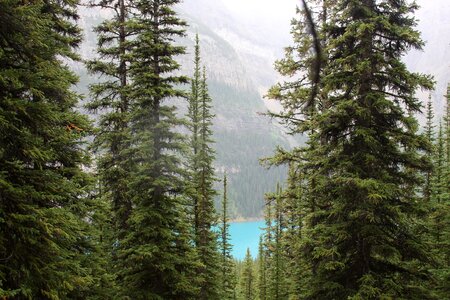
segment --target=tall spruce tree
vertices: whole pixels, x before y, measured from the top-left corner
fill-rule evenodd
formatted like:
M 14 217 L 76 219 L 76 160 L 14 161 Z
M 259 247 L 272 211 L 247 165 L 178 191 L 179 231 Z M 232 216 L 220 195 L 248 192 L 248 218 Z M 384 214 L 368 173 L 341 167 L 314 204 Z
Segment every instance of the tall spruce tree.
M 446 98 L 446 111 L 443 119 L 444 121 L 444 136 L 445 142 L 444 140 L 445 154 L 445 165 L 444 170 L 443 179 L 446 183 L 444 190 L 443 201 L 448 204 L 450 201 L 450 183 L 449 185 L 450 179 L 450 84 L 448 84 Z M 450 258 L 450 253 L 447 253 L 447 259 Z M 449 259 L 446 261 L 450 262 Z M 447 233 L 448 235 L 448 230 Z
M 440 260 L 438 277 L 439 281 L 439 294 L 442 299 L 446 297 L 450 294 L 450 211 L 448 208 L 450 204 L 450 83 L 447 88 L 446 101 L 447 99 L 446 109 L 446 113 L 444 117 L 444 133 L 443 138 L 445 139 L 444 144 L 445 151 L 444 152 L 444 168 L 442 176 L 442 189 L 441 206 L 436 208 L 442 212 L 440 217 L 442 230 L 441 235 L 442 239 L 441 243 L 437 245 L 440 250 L 438 255 Z
M 449 237 L 447 229 L 450 221 L 448 209 L 448 196 L 447 192 L 449 180 L 446 176 L 448 165 L 446 149 L 445 123 L 440 122 L 438 128 L 437 136 L 435 139 L 434 125 L 429 116 L 431 115 L 430 110 L 431 105 L 428 102 L 427 109 L 427 121 L 425 127 L 425 133 L 428 141 L 433 144 L 432 160 L 433 164 L 433 171 L 425 181 L 425 187 L 429 186 L 429 194 L 424 193 L 425 198 L 429 207 L 428 221 L 429 229 L 429 241 L 432 246 L 432 252 L 438 262 L 433 266 L 432 270 L 436 277 L 436 285 L 432 285 L 437 291 L 439 297 L 445 298 L 449 291 L 447 287 L 450 280 L 450 276 L 448 258 Z
M 123 0 L 115 1 L 101 1 L 97 3 L 92 3 L 91 6 L 114 11 L 113 17 L 102 22 L 95 30 L 98 35 L 98 49 L 99 59 L 88 61 L 87 66 L 91 73 L 103 76 L 107 80 L 100 83 L 92 84 L 90 88 L 93 99 L 87 104 L 87 108 L 93 112 L 101 113 L 99 120 L 99 132 L 94 143 L 95 149 L 99 151 L 98 164 L 99 174 L 102 181 L 102 192 L 109 194 L 114 211 L 115 224 L 118 229 L 126 230 L 128 216 L 131 210 L 131 202 L 127 193 L 127 181 L 130 171 L 130 160 L 129 156 L 130 142 L 130 115 L 131 103 L 130 94 L 129 54 L 132 44 L 130 40 L 133 36 L 134 32 L 130 25 L 130 16 L 131 4 Z
M 179 68 L 179 64 L 175 61 L 175 57 L 185 53 L 185 48 L 174 44 L 173 40 L 183 35 L 185 22 L 178 18 L 172 7 L 180 1 L 174 0 L 165 0 L 153 1 L 141 0 L 135 2 L 138 12 L 135 22 L 139 32 L 135 39 L 136 46 L 131 52 L 132 60 L 130 70 L 133 81 L 131 94 L 133 98 L 132 121 L 132 132 L 133 162 L 137 165 L 130 178 L 130 189 L 134 208 L 128 221 L 129 228 L 124 243 L 124 250 L 121 254 L 124 295 L 134 299 L 194 299 L 199 292 L 194 273 L 198 266 L 198 260 L 191 242 L 191 234 L 187 223 L 185 185 L 183 181 L 184 173 L 181 164 L 181 157 L 187 145 L 182 135 L 174 130 L 185 122 L 176 117 L 176 108 L 166 103 L 171 99 L 186 96 L 177 86 L 188 82 L 186 77 L 174 74 Z
M 273 246 L 274 242 L 274 212 L 273 194 L 265 194 L 265 203 L 264 212 L 265 226 L 262 233 L 259 248 L 259 260 L 258 293 L 260 298 L 271 299 L 272 296 L 271 291 L 272 275 L 270 271 L 272 267 L 273 261 L 273 254 L 274 250 Z
M 102 200 L 111 203 L 104 206 L 112 209 L 112 217 L 108 214 L 104 215 L 103 220 L 104 224 L 103 229 L 105 255 L 112 255 L 112 265 L 117 267 L 117 254 L 121 249 L 128 227 L 128 221 L 132 208 L 132 203 L 129 191 L 130 174 L 133 167 L 131 152 L 131 140 L 130 115 L 133 102 L 130 95 L 130 54 L 133 44 L 132 40 L 136 33 L 132 20 L 133 5 L 132 1 L 118 0 L 103 1 L 105 0 L 91 2 L 91 7 L 95 7 L 112 12 L 112 17 L 102 22 L 95 30 L 98 36 L 98 59 L 91 60 L 86 63 L 88 70 L 93 74 L 101 76 L 105 80 L 99 83 L 92 84 L 90 88 L 92 99 L 86 106 L 91 112 L 99 114 L 98 129 L 93 145 L 92 145 L 97 155 L 97 163 L 99 186 L 102 190 L 98 192 Z M 112 222 L 114 230 L 111 234 L 107 225 Z M 117 275 L 117 270 L 113 269 L 113 273 Z M 109 236 L 109 242 L 105 238 Z
M 242 272 L 240 277 L 241 295 L 242 300 L 253 300 L 256 298 L 255 287 L 255 279 L 253 261 L 249 248 L 247 248 L 245 259 L 244 259 Z
M 223 189 L 222 208 L 220 222 L 220 239 L 219 248 L 221 255 L 221 260 L 220 264 L 221 272 L 221 285 L 222 299 L 235 299 L 236 289 L 236 283 L 235 268 L 233 258 L 231 253 L 232 249 L 232 245 L 230 244 L 230 240 L 228 208 L 227 187 L 227 177 L 224 173 L 223 182 Z
M 427 102 L 426 111 L 426 118 L 425 135 L 427 140 L 430 145 L 430 150 L 434 142 L 434 116 L 432 100 L 430 95 Z M 431 188 L 432 182 L 431 184 L 433 172 L 431 168 L 425 173 L 425 183 L 423 191 L 425 201 L 429 202 L 431 197 Z M 434 155 L 433 151 L 429 151 L 430 157 Z
M 450 214 L 448 208 L 450 202 L 450 198 L 447 191 L 449 186 L 448 173 L 449 163 L 446 159 L 446 137 L 444 133 L 444 127 L 440 121 L 435 147 L 434 162 L 434 173 L 431 184 L 431 207 L 430 220 L 431 240 L 433 247 L 433 253 L 437 258 L 437 264 L 433 270 L 437 280 L 437 286 L 438 294 L 441 298 L 445 298 L 449 291 L 450 275 L 450 265 L 449 261 L 450 253 L 449 249 L 450 245 L 449 241 L 450 235 L 449 231 L 450 221 Z
M 305 268 L 301 259 L 302 253 L 300 244 L 302 232 L 302 225 L 304 213 L 302 207 L 303 193 L 302 195 L 303 185 L 302 186 L 303 180 L 301 175 L 298 171 L 298 164 L 291 162 L 289 165 L 289 172 L 287 182 L 287 187 L 283 195 L 283 210 L 285 222 L 285 229 L 283 232 L 281 240 L 283 252 L 285 259 L 285 279 L 290 300 L 298 299 L 302 293 L 301 290 L 307 288 L 306 284 L 302 282 Z
M 192 199 L 194 236 L 197 237 L 199 229 L 199 203 L 200 193 L 198 193 L 198 187 L 200 179 L 198 177 L 200 166 L 199 154 L 200 150 L 199 127 L 201 123 L 200 117 L 201 115 L 199 111 L 200 99 L 201 72 L 200 57 L 200 50 L 198 34 L 197 34 L 195 39 L 194 62 L 194 73 L 191 82 L 191 89 L 189 97 L 188 114 L 189 124 L 189 128 L 191 132 L 190 145 L 192 157 L 188 161 L 190 172 L 191 170 L 190 179 L 190 196 Z
M 266 274 L 266 297 L 269 299 L 287 299 L 289 289 L 286 285 L 285 254 L 284 252 L 282 239 L 284 230 L 284 215 L 282 199 L 282 190 L 280 185 L 278 184 L 275 193 L 269 194 L 266 197 L 266 223 L 270 225 L 266 229 L 265 237 L 266 236 L 265 246 L 266 250 L 265 268 Z
M 427 148 L 426 140 L 415 132 L 416 121 L 408 112 L 418 112 L 422 106 L 414 94 L 417 88 L 429 89 L 433 86 L 429 77 L 409 72 L 400 57 L 411 48 L 420 49 L 423 45 L 418 32 L 413 29 L 416 20 L 411 15 L 418 7 L 406 1 L 377 1 L 373 0 L 353 1 L 321 1 L 327 9 L 328 22 L 317 29 L 327 55 L 327 62 L 319 68 L 312 62 L 319 60 L 321 56 L 299 56 L 314 47 L 312 38 L 306 38 L 312 29 L 301 25 L 294 27 L 295 46 L 277 68 L 285 75 L 305 74 L 304 81 L 290 82 L 276 86 L 270 92 L 271 96 L 281 101 L 285 108 L 282 116 L 293 132 L 309 133 L 309 147 L 286 154 L 280 152 L 274 161 L 304 161 L 304 173 L 308 182 L 306 215 L 303 233 L 303 259 L 310 265 L 309 288 L 302 297 L 306 299 L 367 299 L 392 298 L 429 298 L 433 296 L 426 288 L 428 262 L 427 247 L 414 233 L 417 216 L 423 205 L 408 188 L 418 188 L 420 181 L 419 172 L 425 172 L 430 165 L 419 151 Z M 320 20 L 320 16 L 309 12 L 309 21 Z M 321 75 L 318 79 L 314 75 L 318 70 Z
M 88 221 L 90 209 L 88 184 L 90 179 L 82 169 L 88 163 L 88 155 L 84 149 L 82 140 L 90 128 L 88 120 L 74 109 L 79 98 L 71 89 L 78 79 L 63 60 L 78 59 L 73 50 L 80 43 L 81 35 L 76 23 L 77 18 L 76 1 L 27 1 L 0 1 L 0 299 L 62 299 L 78 289 L 87 287 L 95 280 L 88 259 L 94 250 L 90 242 L 91 233 Z
M 261 235 L 260 237 L 258 249 L 258 283 L 257 281 L 258 299 L 261 300 L 267 300 L 268 298 L 267 287 L 267 271 L 266 252 L 265 250 L 263 236 Z
M 444 118 L 445 144 L 445 156 L 446 166 L 444 174 L 444 179 L 447 183 L 445 191 L 445 201 L 450 201 L 450 184 L 448 184 L 450 181 L 450 84 L 448 84 L 446 97 L 446 110 Z
M 218 299 L 220 294 L 219 285 L 219 258 L 217 236 L 213 229 L 217 222 L 214 206 L 213 198 L 218 193 L 214 190 L 213 185 L 215 180 L 213 163 L 214 159 L 214 151 L 211 147 L 212 141 L 212 133 L 211 129 L 213 116 L 210 111 L 211 109 L 211 99 L 209 95 L 206 79 L 206 69 L 200 74 L 200 48 L 198 35 L 196 35 L 195 55 L 194 62 L 194 74 L 191 84 L 191 93 L 189 97 L 189 123 L 192 135 L 191 138 L 191 146 L 192 156 L 191 161 L 190 196 L 192 199 L 194 211 L 194 239 L 197 251 L 200 259 L 201 265 L 196 274 L 200 283 L 200 293 L 197 299 Z

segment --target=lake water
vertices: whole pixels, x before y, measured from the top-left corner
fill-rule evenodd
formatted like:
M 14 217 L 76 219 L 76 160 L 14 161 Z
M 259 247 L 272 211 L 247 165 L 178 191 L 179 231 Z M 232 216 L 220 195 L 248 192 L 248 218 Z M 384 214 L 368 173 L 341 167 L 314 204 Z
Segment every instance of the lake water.
M 230 223 L 230 233 L 231 239 L 230 243 L 233 245 L 233 249 L 232 253 L 235 258 L 242 260 L 245 256 L 247 248 L 249 248 L 253 258 L 257 257 L 258 251 L 259 237 L 263 231 L 261 230 L 265 225 L 265 221 L 256 221 L 252 222 L 248 222 Z

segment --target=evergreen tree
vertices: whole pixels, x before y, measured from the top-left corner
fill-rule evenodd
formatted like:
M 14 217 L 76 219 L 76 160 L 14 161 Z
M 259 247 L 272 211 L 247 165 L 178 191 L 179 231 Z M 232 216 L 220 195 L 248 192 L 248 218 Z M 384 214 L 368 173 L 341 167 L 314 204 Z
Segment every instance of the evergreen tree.
M 431 146 L 434 142 L 434 118 L 433 107 L 431 99 L 431 93 L 428 99 L 426 110 L 426 120 L 425 135 L 428 142 Z M 425 201 L 430 202 L 431 192 L 432 171 L 431 169 L 426 172 L 425 183 L 423 192 Z M 429 153 L 432 158 L 433 155 L 433 151 L 429 152 Z
M 300 244 L 302 232 L 302 224 L 304 213 L 301 203 L 302 203 L 303 193 L 302 179 L 297 169 L 297 164 L 291 162 L 289 165 L 289 171 L 287 183 L 287 188 L 283 196 L 283 206 L 285 222 L 285 229 L 282 236 L 282 248 L 286 260 L 285 277 L 288 292 L 290 300 L 298 299 L 302 289 L 307 289 L 307 285 L 302 281 L 306 267 L 302 263 L 302 252 Z
M 246 256 L 245 256 L 243 268 L 240 280 L 241 292 L 241 296 L 243 300 L 251 300 L 255 299 L 254 285 L 255 283 L 253 263 L 253 259 L 251 255 L 250 250 L 251 249 L 247 248 Z
M 267 297 L 269 299 L 286 299 L 287 297 L 288 289 L 286 285 L 285 260 L 282 238 L 283 238 L 284 224 L 283 218 L 284 214 L 282 206 L 282 192 L 281 188 L 278 184 L 275 194 L 267 194 L 267 213 L 266 218 L 271 218 L 271 220 L 265 221 L 270 225 L 266 230 L 267 239 L 266 240 L 266 249 L 267 254 L 266 259 L 266 269 L 267 275 L 266 279 Z
M 433 179 L 432 197 L 435 203 L 438 204 L 442 203 L 445 192 L 447 185 L 444 181 L 446 164 L 445 154 L 445 144 L 444 129 L 441 121 L 439 124 L 438 134 L 435 147 L 436 148 L 435 159 L 434 158 L 435 173 Z M 439 242 L 440 238 L 438 235 L 435 239 Z
M 450 200 L 447 190 L 449 185 L 448 174 L 449 163 L 446 159 L 446 147 L 445 142 L 446 138 L 444 134 L 444 128 L 440 122 L 435 148 L 436 150 L 434 157 L 434 168 L 435 172 L 432 179 L 431 190 L 431 213 L 430 215 L 431 239 L 433 246 L 433 252 L 437 259 L 437 264 L 433 271 L 438 280 L 437 288 L 440 296 L 445 298 L 449 291 L 450 275 L 450 265 L 449 261 L 450 255 L 449 247 L 450 231 L 449 232 L 450 220 L 450 216 L 448 208 Z
M 450 85 L 449 83 L 446 97 L 447 101 L 446 108 L 446 113 L 444 118 L 445 124 L 444 130 L 445 132 L 445 162 L 443 176 L 443 194 L 441 199 L 442 201 L 442 242 L 440 246 L 442 250 L 440 253 L 441 264 L 441 269 L 438 275 L 440 282 L 440 295 L 442 299 L 450 294 L 450 221 L 450 211 L 448 208 L 450 204 Z
M 196 274 L 200 282 L 200 290 L 199 299 L 218 299 L 219 295 L 219 270 L 218 268 L 219 262 L 217 238 L 213 228 L 217 223 L 214 207 L 213 197 L 217 194 L 213 187 L 215 181 L 213 164 L 214 156 L 214 151 L 210 145 L 213 142 L 211 138 L 212 133 L 211 130 L 213 116 L 210 111 L 211 107 L 211 99 L 208 93 L 208 89 L 206 81 L 206 70 L 200 75 L 200 54 L 199 39 L 197 34 L 195 49 L 195 64 L 194 75 L 191 85 L 191 93 L 189 99 L 189 118 L 192 135 L 191 140 L 192 159 L 191 160 L 191 189 L 190 194 L 193 200 L 194 214 L 194 239 L 199 257 L 202 265 Z
M 80 43 L 81 37 L 80 31 L 75 22 L 78 18 L 76 9 L 77 1 L 27 1 L 0 1 L 0 201 L 0 299 L 66 299 L 70 293 L 89 286 L 95 280 L 90 260 L 95 250 L 90 240 L 93 235 L 88 220 L 92 207 L 89 195 L 90 178 L 82 169 L 88 162 L 88 156 L 83 145 L 83 140 L 90 128 L 88 120 L 74 109 L 79 98 L 71 89 L 78 79 L 63 60 L 78 59 L 73 50 Z
M 450 200 L 450 183 L 449 185 L 450 179 L 450 85 L 449 83 L 447 90 L 446 101 L 447 99 L 446 108 L 446 113 L 444 118 L 445 124 L 444 130 L 445 132 L 445 156 L 446 166 L 444 170 L 444 182 L 448 182 L 447 183 L 444 194 L 444 201 L 449 202 Z M 450 261 L 450 259 L 448 260 L 446 261 Z M 448 257 L 450 258 L 450 255 Z
M 259 248 L 259 277 L 258 283 L 259 295 L 261 298 L 270 299 L 273 297 L 271 287 L 272 279 L 272 275 L 270 271 L 272 270 L 274 247 L 273 249 L 274 239 L 274 215 L 273 194 L 265 194 L 265 211 L 264 209 L 265 226 L 264 231 L 261 237 Z
M 310 265 L 309 288 L 301 297 L 307 299 L 368 299 L 391 298 L 429 298 L 433 296 L 425 287 L 429 258 L 426 245 L 414 234 L 418 215 L 424 208 L 412 191 L 420 185 L 419 172 L 426 172 L 429 164 L 419 151 L 427 148 L 426 140 L 415 132 L 417 121 L 406 112 L 419 112 L 420 103 L 414 94 L 417 88 L 429 89 L 433 86 L 429 77 L 409 72 L 401 60 L 402 55 L 410 48 L 420 49 L 423 44 L 414 28 L 415 20 L 410 14 L 418 7 L 405 1 L 322 1 L 327 9 L 327 24 L 318 28 L 319 38 L 323 37 L 327 61 L 318 68 L 311 61 L 311 56 L 299 56 L 313 48 L 313 42 L 305 36 L 311 32 L 307 25 L 294 28 L 298 52 L 292 51 L 277 67 L 285 75 L 305 74 L 305 81 L 291 82 L 276 86 L 270 91 L 270 95 L 280 100 L 286 109 L 282 116 L 294 132 L 309 133 L 309 146 L 286 154 L 280 152 L 274 162 L 293 161 L 304 162 L 303 168 L 308 184 L 303 235 L 303 260 Z M 312 61 L 322 59 L 317 51 Z M 312 21 L 321 19 L 317 15 L 313 15 Z M 314 76 L 317 71 L 321 74 L 318 79 Z
M 220 240 L 219 247 L 221 255 L 221 283 L 222 299 L 235 299 L 236 297 L 235 293 L 236 287 L 236 283 L 235 268 L 231 252 L 232 250 L 232 246 L 229 241 L 230 240 L 229 225 L 228 209 L 227 186 L 227 177 L 224 173 L 223 184 L 223 190 L 222 209 L 220 223 Z
M 110 215 L 111 210 L 109 201 L 101 196 L 98 192 L 98 188 L 92 186 L 89 197 L 92 201 L 94 205 L 90 205 L 88 221 L 90 229 L 89 234 L 89 247 L 85 251 L 85 255 L 81 256 L 81 265 L 90 269 L 89 284 L 84 284 L 79 286 L 67 295 L 66 299 L 86 299 L 91 300 L 114 299 L 118 292 L 112 267 L 111 252 L 111 247 L 112 235 Z
M 445 156 L 446 166 L 444 176 L 444 182 L 448 182 L 447 183 L 445 191 L 445 201 L 450 201 L 450 184 L 448 184 L 450 181 L 450 83 L 447 88 L 446 101 L 447 99 L 446 108 L 446 113 L 444 117 L 445 127 L 444 126 L 445 136 Z
M 132 58 L 130 72 L 133 82 L 131 89 L 131 95 L 133 99 L 132 117 L 132 134 L 133 162 L 136 166 L 131 175 L 129 188 L 133 203 L 133 209 L 128 221 L 129 230 L 124 240 L 124 250 L 120 256 L 123 280 L 124 294 L 133 299 L 193 299 L 199 292 L 194 272 L 198 267 L 198 259 L 193 247 L 190 231 L 187 222 L 185 188 L 183 178 L 185 173 L 181 166 L 181 157 L 187 145 L 183 136 L 175 131 L 176 126 L 181 126 L 184 122 L 176 117 L 176 107 L 167 105 L 167 101 L 175 97 L 185 97 L 185 93 L 176 87 L 187 82 L 187 77 L 173 74 L 179 69 L 179 64 L 175 61 L 175 57 L 185 53 L 185 48 L 173 44 L 173 39 L 184 35 L 185 22 L 178 18 L 172 7 L 180 1 L 174 0 L 153 1 L 141 0 L 135 3 L 138 10 L 135 26 L 140 29 L 135 39 L 136 45 L 131 52 Z
M 266 259 L 266 255 L 264 247 L 263 237 L 261 236 L 260 236 L 258 252 L 258 285 L 257 283 L 258 291 L 258 299 L 260 300 L 264 300 L 268 299 L 267 290 L 267 274 Z
M 93 99 L 87 104 L 87 108 L 93 112 L 100 112 L 99 125 L 99 130 L 93 147 L 101 153 L 98 159 L 99 176 L 102 180 L 103 194 L 108 194 L 111 199 L 114 211 L 115 224 L 118 229 L 127 230 L 127 219 L 131 210 L 131 202 L 127 193 L 127 181 L 130 171 L 129 151 L 130 147 L 130 113 L 131 105 L 129 81 L 129 55 L 131 44 L 130 39 L 134 36 L 129 17 L 131 4 L 121 0 L 115 1 L 101 1 L 97 3 L 92 3 L 91 6 L 114 11 L 113 17 L 102 22 L 95 30 L 98 35 L 98 45 L 97 52 L 100 58 L 95 60 L 87 61 L 87 68 L 94 74 L 104 76 L 107 80 L 100 83 L 92 84 L 90 88 Z
M 129 183 L 131 171 L 133 167 L 130 150 L 131 142 L 130 117 L 132 102 L 130 95 L 130 52 L 132 48 L 132 41 L 137 29 L 133 27 L 132 16 L 133 6 L 132 2 L 123 0 L 103 0 L 90 3 L 92 7 L 96 7 L 113 12 L 112 17 L 102 22 L 95 30 L 98 36 L 98 45 L 97 52 L 100 58 L 86 62 L 87 68 L 93 74 L 102 76 L 106 80 L 89 86 L 93 98 L 86 106 L 91 112 L 100 113 L 98 124 L 99 128 L 92 147 L 97 152 L 98 176 L 102 187 L 101 196 L 102 201 L 111 202 L 111 205 L 104 205 L 112 208 L 112 217 L 105 216 L 103 221 L 112 223 L 114 230 L 114 234 L 105 234 L 109 229 L 106 222 L 102 228 L 106 231 L 102 234 L 110 240 L 104 240 L 105 255 L 112 255 L 116 267 L 117 253 L 122 247 L 124 238 L 128 229 L 128 219 L 132 209 L 132 204 L 129 192 Z
M 200 100 L 201 71 L 200 60 L 200 50 L 198 34 L 197 33 L 195 42 L 194 61 L 194 74 L 191 80 L 191 89 L 189 97 L 188 113 L 189 123 L 189 128 L 191 132 L 190 145 L 192 156 L 189 161 L 189 169 L 191 170 L 190 187 L 190 197 L 192 198 L 193 212 L 193 217 L 194 235 L 197 239 L 199 228 L 199 203 L 200 193 L 198 193 L 198 187 L 200 180 L 198 177 L 199 175 L 200 164 L 199 155 L 201 144 L 199 136 L 199 129 L 201 122 L 201 114 L 199 110 Z

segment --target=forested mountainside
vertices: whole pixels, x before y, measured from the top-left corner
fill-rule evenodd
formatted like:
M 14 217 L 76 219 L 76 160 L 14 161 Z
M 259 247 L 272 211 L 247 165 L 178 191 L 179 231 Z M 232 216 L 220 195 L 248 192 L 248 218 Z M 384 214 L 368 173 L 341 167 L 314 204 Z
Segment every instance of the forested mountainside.
M 282 57 L 284 48 L 292 44 L 290 21 L 295 15 L 295 7 L 300 5 L 300 1 L 288 0 L 275 5 L 271 0 L 247 0 L 241 6 L 234 1 L 221 0 L 215 1 L 200 0 L 196 1 L 185 1 L 180 4 L 181 10 L 205 23 L 210 30 L 222 38 L 228 41 L 244 63 L 245 68 L 251 73 L 251 79 L 257 86 L 261 96 L 265 94 L 267 90 L 279 75 L 274 71 L 273 66 L 274 61 Z M 411 70 L 433 75 L 436 81 L 436 88 L 432 93 L 437 115 L 442 114 L 445 102 L 446 85 L 445 81 L 450 74 L 450 69 L 444 62 L 450 59 L 450 51 L 447 47 L 450 43 L 450 36 L 444 33 L 450 30 L 450 20 L 447 16 L 450 12 L 450 7 L 447 0 L 417 0 L 419 7 L 416 13 L 417 29 L 421 32 L 424 43 L 425 41 L 424 51 L 411 50 L 404 56 L 404 60 Z M 424 104 L 427 100 L 428 94 L 417 91 Z M 278 105 L 273 101 L 265 101 L 266 105 Z
M 279 12 L 273 16 L 269 24 L 267 18 L 272 4 L 264 0 L 261 4 L 264 13 L 252 15 L 247 19 L 241 16 L 249 10 L 233 9 L 223 1 L 197 0 L 199 1 L 184 1 L 177 6 L 177 10 L 190 23 L 186 38 L 180 39 L 180 43 L 188 47 L 187 54 L 180 59 L 182 73 L 187 73 L 193 66 L 192 56 L 195 33 L 199 33 L 203 44 L 204 62 L 209 72 L 210 91 L 213 99 L 214 125 L 214 138 L 216 142 L 217 160 L 215 164 L 219 176 L 226 170 L 229 174 L 231 184 L 229 190 L 233 218 L 253 218 L 262 216 L 264 202 L 261 196 L 266 192 L 273 190 L 277 183 L 285 180 L 286 169 L 278 166 L 268 170 L 260 166 L 259 159 L 270 156 L 277 145 L 288 148 L 303 142 L 306 138 L 299 136 L 289 137 L 277 121 L 260 115 L 268 110 L 278 110 L 280 106 L 277 102 L 264 98 L 269 87 L 279 76 L 272 67 L 275 60 L 282 56 L 283 49 L 291 43 L 289 32 L 290 20 L 295 14 L 296 1 L 286 1 Z M 438 23 L 443 32 L 450 28 L 450 22 L 447 17 L 449 10 L 446 0 L 428 1 L 422 0 L 417 14 L 418 28 L 422 33 L 426 44 L 425 51 L 410 51 L 403 59 L 412 70 L 433 75 L 437 83 L 436 88 L 432 93 L 432 99 L 438 116 L 443 113 L 446 88 L 445 80 L 450 74 L 450 69 L 441 61 L 449 61 L 450 51 L 446 45 L 450 44 L 450 36 L 441 34 L 435 30 Z M 86 38 L 80 49 L 83 57 L 88 58 L 94 56 L 96 36 L 91 29 L 108 15 L 93 8 L 81 9 L 81 22 Z M 77 87 L 88 100 L 87 85 L 95 79 L 87 74 L 82 64 L 77 64 L 76 68 L 81 80 Z M 429 94 L 418 90 L 420 99 L 425 102 Z M 418 115 L 423 124 L 425 115 Z M 216 197 L 216 208 L 220 204 Z M 181 107 L 187 107 L 185 102 Z
M 214 146 L 217 153 L 217 159 L 215 165 L 218 177 L 223 176 L 224 172 L 228 173 L 230 185 L 229 189 L 230 207 L 233 218 L 250 218 L 261 217 L 264 205 L 263 195 L 275 188 L 276 184 L 284 181 L 286 177 L 286 169 L 282 167 L 275 167 L 268 169 L 261 166 L 259 160 L 272 154 L 277 145 L 288 148 L 301 142 L 302 138 L 288 136 L 278 122 L 264 115 L 267 111 L 262 95 L 263 87 L 274 81 L 273 71 L 271 66 L 275 57 L 261 59 L 253 63 L 254 67 L 250 68 L 248 62 L 253 59 L 243 59 L 236 50 L 236 46 L 227 41 L 203 22 L 202 16 L 194 16 L 189 13 L 196 13 L 195 7 L 198 3 L 194 1 L 178 8 L 183 16 L 189 23 L 186 37 L 178 39 L 179 43 L 187 47 L 187 54 L 180 57 L 181 73 L 188 74 L 193 67 L 192 55 L 194 48 L 194 37 L 197 32 L 202 41 L 203 61 L 208 71 L 209 90 L 213 101 L 213 112 L 215 116 L 213 123 L 213 138 L 216 142 Z M 81 20 L 86 38 L 81 47 L 81 53 L 85 59 L 95 56 L 96 36 L 92 31 L 93 27 L 108 16 L 93 8 L 86 8 L 81 10 Z M 94 76 L 89 75 L 81 63 L 74 66 L 80 76 L 78 91 L 82 92 L 85 96 L 84 102 L 89 101 L 88 85 L 98 79 Z M 182 101 L 176 104 L 180 107 L 180 113 L 186 113 L 187 103 Z M 207 7 L 214 8 L 213 13 L 219 9 L 210 2 Z M 216 207 L 220 206 L 220 199 L 216 197 Z

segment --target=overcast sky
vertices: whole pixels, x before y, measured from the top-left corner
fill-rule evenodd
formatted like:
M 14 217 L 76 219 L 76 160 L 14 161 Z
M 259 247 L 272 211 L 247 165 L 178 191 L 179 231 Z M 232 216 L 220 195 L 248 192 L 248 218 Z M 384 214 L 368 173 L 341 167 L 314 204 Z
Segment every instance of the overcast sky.
M 270 20 L 277 19 L 291 19 L 295 14 L 295 6 L 301 2 L 298 0 L 222 0 L 223 3 L 232 11 L 237 14 L 256 17 L 261 18 L 269 18 Z

